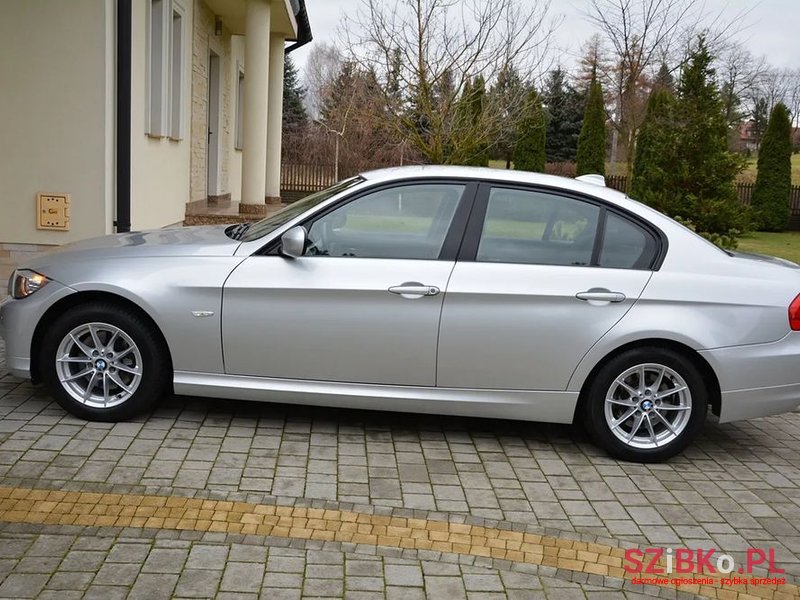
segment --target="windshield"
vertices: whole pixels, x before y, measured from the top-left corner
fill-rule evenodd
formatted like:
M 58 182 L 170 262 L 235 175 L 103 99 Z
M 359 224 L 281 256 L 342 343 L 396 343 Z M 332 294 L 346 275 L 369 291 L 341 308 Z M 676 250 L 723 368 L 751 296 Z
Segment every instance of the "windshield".
M 310 195 L 255 223 L 248 227 L 241 239 L 245 242 L 254 241 L 275 230 L 310 209 L 340 193 L 364 181 L 360 175 L 337 183 L 330 187 Z

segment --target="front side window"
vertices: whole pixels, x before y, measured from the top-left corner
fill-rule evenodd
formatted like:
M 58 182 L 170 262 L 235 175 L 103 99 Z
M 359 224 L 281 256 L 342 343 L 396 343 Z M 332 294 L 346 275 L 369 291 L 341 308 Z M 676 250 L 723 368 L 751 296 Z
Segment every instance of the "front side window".
M 598 206 L 575 199 L 556 195 L 541 191 L 493 188 L 489 196 L 486 215 L 476 257 L 478 262 L 496 262 L 530 264 L 590 266 L 592 258 L 600 210 Z
M 315 220 L 308 228 L 307 256 L 321 256 L 404 259 L 435 259 L 439 257 L 459 203 L 464 190 L 464 185 L 447 183 L 428 183 L 403 185 L 371 192 L 352 201 Z

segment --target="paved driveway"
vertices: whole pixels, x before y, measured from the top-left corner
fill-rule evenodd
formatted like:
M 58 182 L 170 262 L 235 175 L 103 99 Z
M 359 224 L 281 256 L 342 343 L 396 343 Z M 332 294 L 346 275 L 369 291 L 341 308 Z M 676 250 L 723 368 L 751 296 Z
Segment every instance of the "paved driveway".
M 146 418 L 122 424 L 89 423 L 69 417 L 41 390 L 6 374 L 0 348 L 0 597 L 183 597 L 342 598 L 612 598 L 637 595 L 734 597 L 747 591 L 766 597 L 796 597 L 795 585 L 750 588 L 713 585 L 641 586 L 622 576 L 624 547 L 716 548 L 742 560 L 747 547 L 771 548 L 790 585 L 800 581 L 800 413 L 730 425 L 708 424 L 704 435 L 688 452 L 667 464 L 642 466 L 609 460 L 572 427 L 173 398 Z

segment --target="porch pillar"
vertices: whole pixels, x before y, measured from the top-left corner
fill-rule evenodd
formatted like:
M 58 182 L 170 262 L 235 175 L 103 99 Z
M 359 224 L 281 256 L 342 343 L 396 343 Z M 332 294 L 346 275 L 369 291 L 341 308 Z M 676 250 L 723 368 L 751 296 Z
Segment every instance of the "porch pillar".
M 283 34 L 275 33 L 271 35 L 269 58 L 269 93 L 266 168 L 266 204 L 280 204 L 282 133 L 283 86 L 284 72 L 284 48 L 285 38 Z
M 239 207 L 240 213 L 260 215 L 266 214 L 266 207 L 264 203 L 266 183 L 264 166 L 267 154 L 267 139 L 268 81 L 269 65 L 271 10 L 269 0 L 247 0 L 245 30 L 245 59 L 246 77 L 244 87 L 244 111 L 242 165 L 242 195 Z

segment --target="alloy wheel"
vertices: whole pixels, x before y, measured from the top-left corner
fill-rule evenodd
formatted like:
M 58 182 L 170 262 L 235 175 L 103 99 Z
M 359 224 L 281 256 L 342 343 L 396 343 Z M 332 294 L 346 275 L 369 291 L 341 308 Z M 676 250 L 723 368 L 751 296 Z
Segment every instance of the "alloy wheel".
M 653 449 L 662 447 L 677 439 L 689 423 L 692 411 L 692 396 L 688 385 L 679 373 L 667 366 L 655 363 L 643 363 L 629 368 L 614 379 L 606 394 L 604 408 L 606 422 L 612 434 L 630 448 Z
M 61 384 L 70 396 L 82 404 L 94 408 L 109 408 L 124 403 L 134 394 L 142 380 L 142 356 L 138 347 L 131 337 L 118 327 L 105 323 L 93 322 L 80 325 L 71 330 L 62 340 L 58 347 L 55 359 L 56 373 Z

